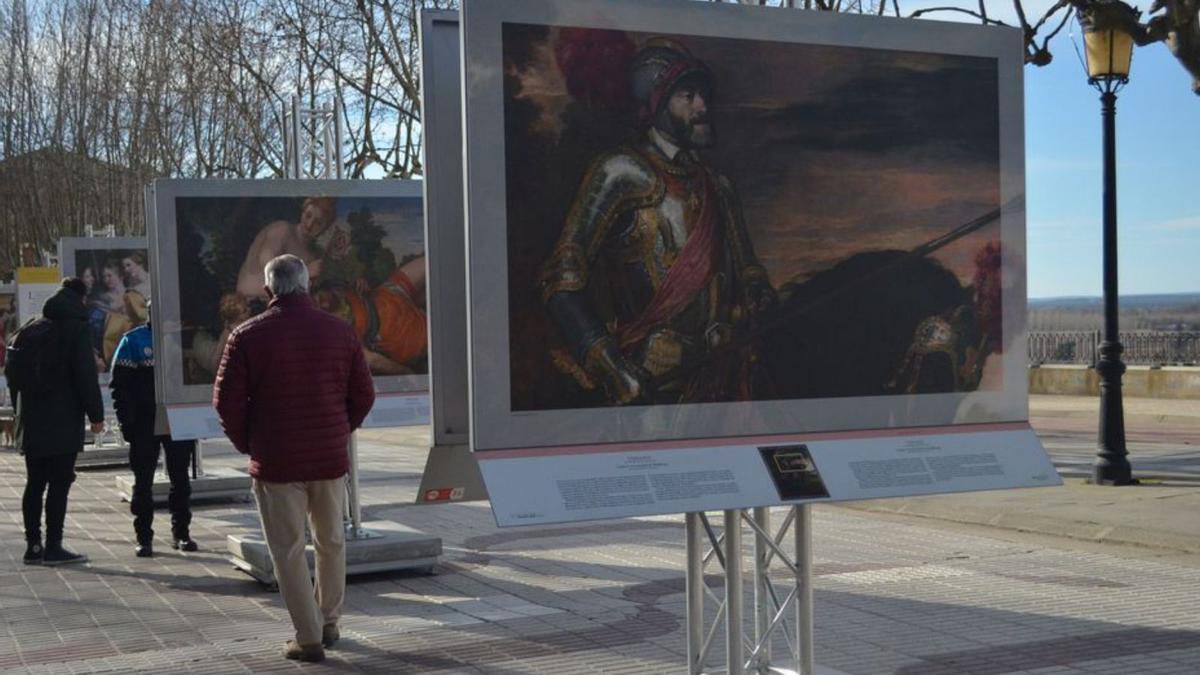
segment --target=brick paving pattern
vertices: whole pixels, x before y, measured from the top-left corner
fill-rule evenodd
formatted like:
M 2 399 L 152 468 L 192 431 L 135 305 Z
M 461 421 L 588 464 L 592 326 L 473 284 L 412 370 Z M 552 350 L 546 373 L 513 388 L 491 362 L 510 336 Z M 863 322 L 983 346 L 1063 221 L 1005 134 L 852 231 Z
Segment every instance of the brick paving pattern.
M 341 640 L 322 665 L 303 665 L 281 659 L 279 648 L 292 631 L 280 599 L 231 567 L 224 555 L 225 535 L 258 530 L 252 502 L 197 504 L 192 531 L 202 551 L 183 555 L 168 548 L 168 514 L 159 512 L 155 559 L 134 559 L 131 518 L 113 489 L 114 469 L 79 473 L 68 515 L 67 544 L 90 555 L 89 565 L 54 569 L 23 566 L 20 503 L 24 465 L 12 451 L 0 451 L 0 672 L 35 673 L 258 673 L 284 671 L 359 673 L 684 673 L 683 518 L 659 517 L 500 531 L 484 503 L 412 506 L 425 456 L 423 429 L 365 433 L 359 445 L 365 517 L 397 521 L 444 538 L 445 556 L 432 575 L 381 574 L 350 580 Z M 817 662 L 851 675 L 1200 674 L 1200 592 L 1195 564 L 1170 560 L 1026 543 L 834 507 L 818 507 L 815 514 Z M 242 467 L 243 460 L 222 444 L 208 443 L 207 466 Z

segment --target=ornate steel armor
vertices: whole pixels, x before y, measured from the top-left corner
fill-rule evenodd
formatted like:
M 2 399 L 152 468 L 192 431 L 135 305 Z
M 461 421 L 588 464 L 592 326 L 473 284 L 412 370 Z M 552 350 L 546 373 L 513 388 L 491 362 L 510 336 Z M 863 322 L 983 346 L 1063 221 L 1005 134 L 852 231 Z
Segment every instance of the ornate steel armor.
M 763 292 L 773 296 L 764 268 L 757 262 L 732 185 L 698 162 L 692 153 L 681 149 L 671 161 L 649 137 L 640 144 L 624 146 L 597 157 L 585 175 L 554 251 L 543 266 L 540 279 L 543 299 L 575 362 L 558 364 L 588 388 L 603 384 L 612 403 L 732 400 L 748 394 L 725 374 L 715 379 L 714 372 L 730 370 L 705 366 L 689 370 L 688 365 L 703 361 L 710 350 L 729 344 L 745 323 L 749 308 Z M 688 269 L 672 270 L 682 254 L 690 256 L 687 261 L 703 260 L 705 273 L 686 278 Z M 685 254 L 688 239 L 706 225 L 704 242 Z M 664 285 L 673 286 L 676 302 L 663 302 Z M 653 392 L 646 390 L 651 380 L 660 382 Z

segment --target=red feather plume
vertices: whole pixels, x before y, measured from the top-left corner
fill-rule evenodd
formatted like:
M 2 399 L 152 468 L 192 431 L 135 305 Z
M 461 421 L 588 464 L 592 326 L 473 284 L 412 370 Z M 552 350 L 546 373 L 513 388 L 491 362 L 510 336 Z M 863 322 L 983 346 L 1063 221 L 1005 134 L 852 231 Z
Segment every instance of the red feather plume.
M 1000 242 L 993 240 L 980 249 L 975 258 L 975 270 L 973 281 L 975 292 L 975 307 L 980 329 L 986 338 L 986 348 L 993 353 L 1001 353 L 1003 348 L 1002 339 L 1002 281 L 1001 277 L 1002 259 Z
M 554 52 L 557 64 L 565 80 L 568 93 L 577 100 L 596 105 L 625 105 L 631 97 L 628 70 L 637 49 L 624 31 L 569 27 L 560 29 Z

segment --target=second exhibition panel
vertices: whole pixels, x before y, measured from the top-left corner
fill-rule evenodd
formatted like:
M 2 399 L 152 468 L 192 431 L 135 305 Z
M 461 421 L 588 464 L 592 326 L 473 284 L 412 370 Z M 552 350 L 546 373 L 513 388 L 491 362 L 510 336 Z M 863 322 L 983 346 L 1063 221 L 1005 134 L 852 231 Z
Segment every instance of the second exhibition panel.
M 310 293 L 317 306 L 347 321 L 361 340 L 379 395 L 365 426 L 399 426 L 429 423 L 423 215 L 420 184 L 410 181 L 293 180 L 158 180 L 153 185 L 154 223 L 150 238 L 158 266 L 154 296 L 160 396 L 168 408 L 173 435 L 178 438 L 202 438 L 222 435 L 211 404 L 212 387 L 229 332 L 268 307 L 262 268 L 271 258 L 287 253 L 304 258 L 310 271 Z

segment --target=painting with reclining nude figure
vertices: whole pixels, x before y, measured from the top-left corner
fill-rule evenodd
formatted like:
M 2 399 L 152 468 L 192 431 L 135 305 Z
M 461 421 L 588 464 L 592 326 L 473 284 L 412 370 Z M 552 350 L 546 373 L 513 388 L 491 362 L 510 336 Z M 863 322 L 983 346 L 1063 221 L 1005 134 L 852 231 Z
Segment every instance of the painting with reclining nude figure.
M 422 204 L 419 198 L 318 196 L 180 197 L 175 200 L 175 229 L 179 286 L 179 312 L 184 385 L 212 384 L 231 330 L 266 309 L 271 301 L 265 288 L 264 265 L 281 254 L 294 254 L 305 260 L 310 274 L 309 295 L 316 306 L 348 322 L 361 340 L 373 377 L 421 375 L 428 373 L 425 307 L 425 271 Z

